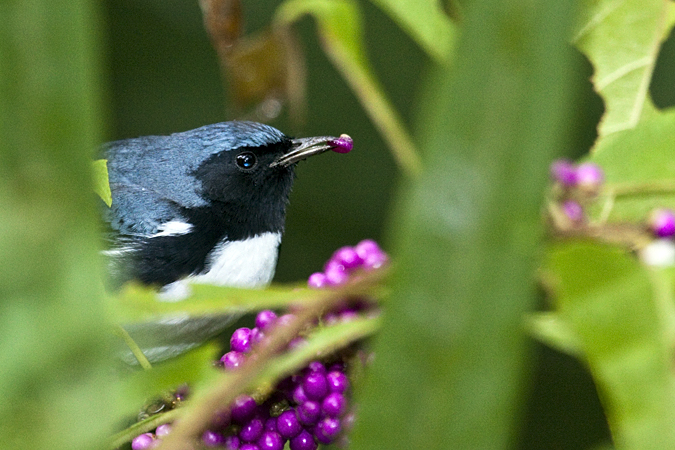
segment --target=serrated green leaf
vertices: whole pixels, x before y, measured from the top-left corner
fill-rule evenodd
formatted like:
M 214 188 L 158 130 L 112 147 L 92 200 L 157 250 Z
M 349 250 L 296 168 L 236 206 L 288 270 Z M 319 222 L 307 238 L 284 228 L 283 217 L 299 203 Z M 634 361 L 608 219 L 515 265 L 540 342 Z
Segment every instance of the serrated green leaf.
M 666 112 L 657 114 L 639 124 L 635 128 L 615 133 L 598 141 L 595 152 L 591 156 L 591 160 L 599 164 L 605 172 L 606 183 L 603 189 L 603 197 L 599 199 L 596 209 L 600 209 L 609 196 L 615 201 L 608 220 L 615 221 L 644 221 L 650 210 L 656 207 L 667 207 L 675 209 L 675 140 L 675 109 Z
M 287 0 L 277 10 L 275 21 L 279 26 L 287 26 L 309 13 L 316 19 L 321 40 L 325 52 L 353 90 L 372 121 L 387 143 L 401 169 L 408 175 L 417 175 L 421 169 L 419 155 L 414 143 L 397 112 L 390 102 L 376 78 L 365 53 L 363 41 L 363 32 L 360 13 L 357 4 L 352 0 Z
M 109 181 L 107 166 L 107 160 L 101 159 L 102 160 L 97 160 L 92 163 L 93 175 L 94 190 L 106 204 L 109 208 L 112 204 L 112 198 Z
M 646 108 L 652 108 L 648 98 L 648 90 L 657 55 L 662 42 L 673 26 L 673 10 L 675 6 L 670 0 L 585 0 L 583 4 L 577 26 L 572 39 L 573 43 L 589 58 L 594 68 L 592 80 L 595 88 L 601 95 L 605 103 L 605 113 L 599 126 L 599 137 L 635 127 L 640 121 Z
M 624 250 L 585 243 L 555 245 L 550 252 L 547 265 L 557 280 L 554 286 L 559 314 L 579 339 L 579 346 L 597 384 L 617 447 L 626 450 L 655 450 L 675 447 L 675 375 L 672 370 L 673 345 L 675 334 L 675 315 L 672 291 L 673 271 L 649 271 L 640 265 L 634 257 Z
M 428 54 L 438 62 L 446 62 L 450 56 L 456 40 L 458 31 L 456 27 L 450 20 L 443 10 L 439 0 L 370 0 L 380 7 L 396 21 L 402 29 L 406 31 Z

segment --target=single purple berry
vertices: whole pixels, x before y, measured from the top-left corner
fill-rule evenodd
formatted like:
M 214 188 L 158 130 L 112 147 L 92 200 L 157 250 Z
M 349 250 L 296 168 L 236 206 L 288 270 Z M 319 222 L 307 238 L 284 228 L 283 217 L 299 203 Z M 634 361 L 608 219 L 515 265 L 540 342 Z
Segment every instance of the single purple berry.
M 289 342 L 288 347 L 289 350 L 293 350 L 299 348 L 303 346 L 307 343 L 307 340 L 303 337 L 299 336 L 294 338 Z
M 342 428 L 346 431 L 350 431 L 353 428 L 356 418 L 355 412 L 351 411 L 345 414 L 341 421 Z
M 587 162 L 589 163 L 584 163 L 578 166 L 576 170 L 577 186 L 581 189 L 590 193 L 596 193 L 604 181 L 604 174 L 601 168 L 595 163 Z
M 264 426 L 264 430 L 267 431 L 277 431 L 277 418 L 273 417 L 270 417 L 266 419 Z
M 225 441 L 225 437 L 221 434 L 210 430 L 206 430 L 202 435 L 202 440 L 203 444 L 207 447 L 217 447 L 221 446 Z
M 328 386 L 326 376 L 319 372 L 310 372 L 305 377 L 302 383 L 302 386 L 307 397 L 312 400 L 320 400 L 324 398 L 328 392 Z
M 308 287 L 313 288 L 322 288 L 328 285 L 328 282 L 324 273 L 320 272 L 317 272 L 310 275 L 308 279 Z
M 150 433 L 145 433 L 137 436 L 133 439 L 131 444 L 132 450 L 145 450 L 152 447 L 150 446 L 155 442 L 155 437 Z
M 277 316 L 275 312 L 271 310 L 263 310 L 258 313 L 255 320 L 256 327 L 261 331 L 263 331 L 267 329 L 276 322 Z
M 562 209 L 565 215 L 571 222 L 576 223 L 581 223 L 584 219 L 584 211 L 582 206 L 577 202 L 573 200 L 566 200 L 562 205 Z
M 324 314 L 322 320 L 325 326 L 326 325 L 333 325 L 339 322 L 339 318 L 338 314 L 331 312 Z
M 325 417 L 315 426 L 314 431 L 314 435 L 318 441 L 324 444 L 329 444 L 335 440 L 341 431 L 341 427 L 340 420 L 336 418 L 330 417 Z
M 294 438 L 290 440 L 289 444 L 290 450 L 317 450 L 318 446 L 313 437 L 307 430 L 303 430 L 299 435 Z
M 362 265 L 365 270 L 377 269 L 385 265 L 388 259 L 387 254 L 380 250 L 379 252 L 373 252 L 368 255 L 364 260 Z
M 265 431 L 259 439 L 258 438 L 257 444 L 260 450 L 282 450 L 284 446 L 284 440 L 280 434 L 276 432 L 272 431 Z
M 324 272 L 326 279 L 326 284 L 329 286 L 338 286 L 343 284 L 347 282 L 349 276 L 344 266 L 338 263 L 333 261 L 329 261 L 326 265 Z
M 332 371 L 328 373 L 326 377 L 329 391 L 337 393 L 343 393 L 347 390 L 349 386 L 349 382 L 348 378 L 344 372 L 336 370 L 332 370 Z
M 316 372 L 325 375 L 327 372 L 325 365 L 319 361 L 313 361 L 308 364 L 308 372 Z
M 308 399 L 303 387 L 302 384 L 298 384 L 293 391 L 293 396 L 292 394 L 293 399 L 297 404 L 301 404 L 305 403 Z
M 327 416 L 336 418 L 341 416 L 345 412 L 346 408 L 346 400 L 343 394 L 335 392 L 327 395 L 323 400 L 321 406 L 322 413 Z
M 352 310 L 348 310 L 340 313 L 338 317 L 339 321 L 343 323 L 349 322 L 358 319 L 359 315 L 356 311 Z
M 296 413 L 294 409 L 289 409 L 277 417 L 277 423 L 276 425 L 278 433 L 285 439 L 291 439 L 297 436 L 302 430 L 302 426 L 299 421 Z
M 329 141 L 328 143 L 333 151 L 339 153 L 349 153 L 353 148 L 353 140 L 350 136 L 346 134 L 342 134 L 339 138 Z
M 246 353 L 250 351 L 251 345 L 251 329 L 243 327 L 234 331 L 231 337 L 230 342 L 230 346 L 232 351 L 237 351 L 242 353 Z
M 241 440 L 245 442 L 252 442 L 257 441 L 262 434 L 264 429 L 264 425 L 262 420 L 258 418 L 253 418 L 243 425 L 238 435 Z
M 675 235 L 675 213 L 670 209 L 659 209 L 653 210 L 650 214 L 648 221 L 650 227 L 655 236 L 665 238 Z
M 226 437 L 225 438 L 224 442 L 223 446 L 224 446 L 226 450 L 238 450 L 240 447 L 241 443 L 239 438 L 235 435 L 230 435 Z
M 353 247 L 346 246 L 341 248 L 340 248 L 333 253 L 331 260 L 338 264 L 342 265 L 347 271 L 354 269 L 358 267 L 362 264 L 363 260 L 356 251 Z
M 265 333 L 258 328 L 256 327 L 251 330 L 251 345 L 257 345 L 264 340 L 265 336 Z
M 374 240 L 367 239 L 360 242 L 354 247 L 356 252 L 361 258 L 363 260 L 362 267 L 366 270 L 376 269 L 384 265 L 388 259 L 386 254 Z
M 254 399 L 247 395 L 239 395 L 235 400 L 231 411 L 231 415 L 232 419 L 242 423 L 246 421 L 252 417 L 256 409 L 257 405 Z
M 159 437 L 163 437 L 169 434 L 172 428 L 170 424 L 162 424 L 157 427 L 155 431 L 155 435 L 159 438 Z
M 182 384 L 177 388 L 175 393 L 175 397 L 177 401 L 183 401 L 189 396 L 190 390 L 188 385 L 186 384 Z
M 567 160 L 560 159 L 553 162 L 550 167 L 551 177 L 560 184 L 566 187 L 573 187 L 577 182 L 577 169 L 573 163 Z
M 378 244 L 374 240 L 370 239 L 366 239 L 359 242 L 354 248 L 359 257 L 364 260 L 372 253 L 378 253 L 382 251 Z
M 321 408 L 320 403 L 316 401 L 309 400 L 300 405 L 297 408 L 297 412 L 298 418 L 301 423 L 305 425 L 311 425 L 315 424 L 318 420 L 321 412 Z
M 286 326 L 295 320 L 295 315 L 291 314 L 285 314 L 277 318 L 276 326 L 277 325 L 282 326 Z
M 260 447 L 257 445 L 253 443 L 243 443 L 239 448 L 239 450 L 260 450 Z
M 235 351 L 231 351 L 223 355 L 223 356 L 220 360 L 224 367 L 228 370 L 234 370 L 240 367 L 244 364 L 246 358 L 244 354 L 240 352 Z

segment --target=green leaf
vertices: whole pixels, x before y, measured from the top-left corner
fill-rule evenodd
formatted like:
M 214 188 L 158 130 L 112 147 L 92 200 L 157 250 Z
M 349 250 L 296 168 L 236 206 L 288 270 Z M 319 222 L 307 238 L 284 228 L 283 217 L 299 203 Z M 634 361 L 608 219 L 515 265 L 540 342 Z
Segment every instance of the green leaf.
M 0 4 L 0 190 L 0 253 L 4 260 L 0 267 L 0 390 L 4 399 L 0 404 L 0 449 L 17 449 L 89 450 L 99 448 L 113 427 L 112 413 L 118 392 L 109 358 L 100 264 L 98 255 L 99 229 L 91 194 L 91 153 L 100 141 L 100 114 L 97 84 L 100 79 L 98 64 L 103 52 L 99 45 L 94 0 L 3 0 Z
M 594 67 L 593 84 L 605 102 L 606 111 L 599 126 L 599 138 L 619 131 L 633 128 L 641 121 L 647 110 L 652 109 L 648 96 L 648 90 L 657 55 L 662 42 L 667 36 L 675 21 L 675 6 L 670 0 L 585 0 L 572 41 L 590 60 Z
M 606 184 L 597 209 L 601 208 L 604 202 L 609 200 L 615 202 L 608 219 L 612 221 L 644 221 L 650 210 L 656 207 L 667 207 L 675 209 L 675 148 L 672 144 L 675 140 L 675 109 L 656 115 L 638 124 L 635 128 L 615 133 L 598 141 L 596 149 L 591 159 L 602 167 L 605 172 Z
M 675 342 L 675 306 L 673 295 L 673 271 L 651 271 L 641 266 L 633 256 L 623 250 L 596 245 L 575 243 L 554 246 L 549 254 L 548 267 L 558 279 L 555 285 L 558 313 L 578 337 L 581 350 L 597 384 L 617 448 L 628 450 L 640 450 L 675 448 L 675 376 L 672 369 L 673 342 Z
M 528 347 L 521 316 L 534 305 L 534 273 L 541 230 L 540 204 L 550 161 L 561 148 L 570 70 L 565 40 L 571 24 L 571 2 L 542 0 L 471 1 L 452 70 L 438 67 L 422 100 L 425 110 L 419 121 L 425 169 L 420 177 L 404 184 L 393 220 L 397 267 L 382 329 L 375 346 L 376 359 L 368 375 L 368 382 L 358 399 L 360 407 L 352 444 L 357 449 L 506 449 L 512 445 L 525 381 Z
M 439 0 L 371 0 L 391 16 L 399 25 L 405 31 L 433 58 L 438 62 L 445 62 L 451 55 L 456 42 L 458 30 L 445 13 L 442 8 Z
M 161 396 L 166 392 L 172 390 L 185 383 L 192 385 L 203 384 L 218 377 L 218 372 L 214 367 L 213 362 L 219 358 L 218 351 L 221 345 L 210 343 L 171 359 L 154 365 L 148 370 L 136 370 L 124 376 L 122 382 L 126 402 L 118 412 L 118 415 L 137 413 L 145 401 Z
M 421 169 L 418 152 L 400 117 L 391 104 L 376 78 L 365 54 L 363 42 L 363 33 L 360 14 L 356 3 L 352 0 L 287 0 L 277 10 L 275 21 L 280 26 L 290 25 L 306 14 L 315 16 L 324 51 L 351 87 L 367 113 L 386 141 L 401 169 L 408 175 L 417 175 Z
M 159 318 L 178 315 L 201 316 L 244 313 L 270 308 L 286 308 L 293 305 L 298 305 L 323 299 L 330 296 L 368 296 L 380 299 L 385 298 L 386 290 L 381 284 L 388 271 L 384 269 L 363 273 L 353 278 L 349 284 L 333 289 L 313 289 L 297 285 L 276 285 L 263 289 L 249 289 L 198 284 L 189 284 L 191 295 L 186 299 L 179 301 L 160 301 L 155 290 L 132 284 L 128 285 L 117 295 L 109 298 L 109 309 L 117 323 L 134 323 L 155 320 Z
M 531 313 L 525 317 L 525 325 L 531 335 L 547 345 L 560 351 L 571 355 L 578 356 L 580 351 L 579 339 L 574 333 L 569 324 L 564 321 L 557 312 L 543 312 L 541 313 Z
M 94 190 L 106 204 L 109 208 L 112 204 L 112 196 L 110 188 L 107 166 L 107 160 L 100 159 L 93 162 L 92 165 L 94 181 Z

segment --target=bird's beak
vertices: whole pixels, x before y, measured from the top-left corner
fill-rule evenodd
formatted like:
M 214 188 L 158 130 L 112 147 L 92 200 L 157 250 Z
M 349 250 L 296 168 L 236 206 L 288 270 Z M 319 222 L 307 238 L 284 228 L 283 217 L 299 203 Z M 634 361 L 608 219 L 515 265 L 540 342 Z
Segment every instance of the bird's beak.
M 292 144 L 290 151 L 284 154 L 270 164 L 270 168 L 279 166 L 286 167 L 297 162 L 305 159 L 311 156 L 319 154 L 329 150 L 335 151 L 339 153 L 346 153 L 352 150 L 353 144 L 352 138 L 345 134 L 338 138 L 330 136 L 312 137 L 308 138 L 296 139 L 291 140 Z

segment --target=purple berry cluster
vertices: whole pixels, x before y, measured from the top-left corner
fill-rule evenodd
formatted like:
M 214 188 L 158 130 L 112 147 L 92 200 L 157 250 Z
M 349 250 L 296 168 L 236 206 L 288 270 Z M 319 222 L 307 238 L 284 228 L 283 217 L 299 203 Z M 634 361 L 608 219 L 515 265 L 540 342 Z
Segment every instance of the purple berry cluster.
M 350 429 L 354 419 L 354 414 L 348 411 L 349 406 L 347 396 L 350 384 L 344 363 L 336 362 L 328 365 L 314 360 L 302 371 L 281 381 L 271 396 L 260 404 L 250 395 L 239 395 L 233 404 L 216 414 L 209 429 L 202 434 L 203 447 L 231 450 L 282 450 L 288 441 L 291 450 L 316 450 L 319 444 L 330 444 L 342 437 L 344 432 Z M 286 316 L 277 317 L 273 311 L 263 310 L 255 317 L 256 328 L 238 328 L 232 335 L 230 342 L 230 351 L 220 359 L 226 370 L 236 370 L 243 363 L 253 344 L 259 341 L 272 326 L 283 325 Z M 169 424 L 157 428 L 154 433 L 145 433 L 138 436 L 132 441 L 132 450 L 153 449 L 170 430 Z
M 554 193 L 559 209 L 567 222 L 567 226 L 576 226 L 582 224 L 586 219 L 583 205 L 596 196 L 604 181 L 604 174 L 601 168 L 596 164 L 589 162 L 576 165 L 568 160 L 556 160 L 551 165 L 550 170 L 551 176 L 555 183 Z
M 235 399 L 234 403 L 216 414 L 209 429 L 203 433 L 201 441 L 204 447 L 231 450 L 282 450 L 288 442 L 289 450 L 316 450 L 319 444 L 344 443 L 346 432 L 353 426 L 354 416 L 349 407 L 348 396 L 350 384 L 342 357 L 334 356 L 332 360 L 314 361 L 298 373 L 281 381 L 267 398 L 259 401 L 248 395 L 241 395 Z M 308 286 L 315 288 L 345 284 L 351 275 L 359 270 L 368 271 L 382 267 L 388 260 L 387 254 L 373 240 L 363 240 L 353 247 L 342 247 L 334 253 L 324 267 L 324 272 L 312 274 L 309 278 Z M 277 315 L 274 311 L 264 310 L 257 313 L 254 328 L 241 327 L 234 331 L 230 339 L 230 351 L 221 356 L 220 363 L 225 370 L 236 370 L 244 364 L 246 360 L 273 327 L 283 326 L 293 318 L 292 314 Z M 343 302 L 324 314 L 318 322 L 328 325 L 340 321 L 347 321 L 357 317 L 359 313 L 371 309 L 371 304 L 362 298 Z M 155 447 L 170 430 L 171 425 L 167 424 L 157 428 L 154 433 L 145 433 L 136 437 L 132 443 L 132 450 L 143 450 Z M 302 344 L 305 338 L 298 336 L 289 343 L 289 349 Z
M 349 381 L 342 364 L 335 364 L 328 366 L 316 360 L 300 373 L 282 380 L 273 395 L 259 405 L 252 396 L 240 395 L 229 410 L 229 415 L 224 412 L 217 426 L 203 434 L 202 441 L 208 447 L 219 447 L 228 449 L 255 450 L 282 450 L 287 442 L 291 450 L 316 450 L 319 443 L 328 444 L 335 442 L 350 425 L 353 419 L 347 412 L 348 404 L 346 395 L 349 388 Z
M 319 443 L 328 444 L 334 442 L 352 419 L 348 416 L 344 423 L 348 405 L 346 394 L 350 384 L 343 364 L 338 363 L 327 366 L 319 361 L 313 361 L 303 371 L 280 382 L 272 396 L 259 405 L 248 395 L 239 396 L 231 408 L 229 418 L 220 421 L 219 429 L 207 431 L 202 440 L 207 445 L 224 447 L 228 449 L 259 450 L 281 450 L 287 441 L 291 450 L 315 450 Z M 265 310 L 257 314 L 254 329 L 239 328 L 232 335 L 230 342 L 230 351 L 220 359 L 226 370 L 235 370 L 243 363 L 253 344 L 258 343 L 273 326 L 282 326 L 290 315 L 278 317 L 273 311 Z
M 368 271 L 382 267 L 387 261 L 387 255 L 374 240 L 367 239 L 360 242 L 355 247 L 345 246 L 335 251 L 324 267 L 324 271 L 313 273 L 308 280 L 308 286 L 314 288 L 320 288 L 330 286 L 338 286 L 343 284 L 348 280 L 350 275 L 359 269 Z

